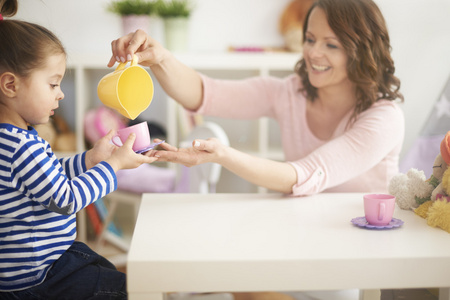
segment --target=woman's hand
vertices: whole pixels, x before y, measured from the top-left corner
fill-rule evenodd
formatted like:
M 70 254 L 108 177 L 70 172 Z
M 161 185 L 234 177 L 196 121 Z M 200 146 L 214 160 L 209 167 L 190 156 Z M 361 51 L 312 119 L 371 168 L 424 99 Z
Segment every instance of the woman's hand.
M 160 146 L 163 150 L 155 151 L 152 155 L 158 158 L 158 161 L 164 161 L 182 164 L 189 167 L 209 162 L 220 163 L 220 158 L 223 154 L 225 146 L 216 138 L 211 138 L 207 140 L 197 139 L 193 141 L 191 148 L 178 148 L 166 143 L 161 144 Z M 160 140 L 155 139 L 155 143 Z
M 107 67 L 112 67 L 116 62 L 122 62 L 131 61 L 134 55 L 137 55 L 139 65 L 150 67 L 153 74 L 163 89 L 169 96 L 187 109 L 195 111 L 200 107 L 203 99 L 203 87 L 200 75 L 194 70 L 179 61 L 166 49 L 158 42 L 141 30 L 134 32 L 115 40 L 111 43 L 112 51 L 112 56 Z
M 210 162 L 219 164 L 233 173 L 250 182 L 269 189 L 289 194 L 292 193 L 292 188 L 297 180 L 297 175 L 295 169 L 291 164 L 284 162 L 278 162 L 250 155 L 224 145 L 217 138 L 211 138 L 207 140 L 197 139 L 193 141 L 191 148 L 178 148 L 166 143 L 159 145 L 165 150 L 155 151 L 151 155 L 158 157 L 158 161 L 164 161 L 182 164 L 188 167 Z M 160 141 L 155 139 L 155 142 Z
M 128 34 L 116 40 L 112 41 L 111 45 L 112 49 L 112 56 L 108 64 L 108 67 L 112 67 L 116 62 L 122 62 L 131 61 L 134 54 L 138 57 L 138 63 L 144 66 L 148 66 L 157 65 L 161 63 L 169 52 L 155 40 L 148 35 L 142 30 L 137 30 L 136 32 Z

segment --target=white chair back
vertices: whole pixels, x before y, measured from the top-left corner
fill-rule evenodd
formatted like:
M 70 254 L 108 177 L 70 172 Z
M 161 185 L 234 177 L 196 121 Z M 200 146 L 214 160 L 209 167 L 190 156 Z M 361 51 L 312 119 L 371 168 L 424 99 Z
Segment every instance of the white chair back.
M 203 164 L 187 168 L 189 184 L 189 192 L 194 193 L 214 193 L 221 174 L 221 165 L 214 163 L 205 163 Z M 227 135 L 223 129 L 217 124 L 213 122 L 204 122 L 204 123 L 193 128 L 193 129 L 182 143 L 180 143 L 180 147 L 191 147 L 193 140 L 200 139 L 217 138 L 223 145 L 229 146 L 229 140 Z M 186 172 L 186 168 L 182 171 Z

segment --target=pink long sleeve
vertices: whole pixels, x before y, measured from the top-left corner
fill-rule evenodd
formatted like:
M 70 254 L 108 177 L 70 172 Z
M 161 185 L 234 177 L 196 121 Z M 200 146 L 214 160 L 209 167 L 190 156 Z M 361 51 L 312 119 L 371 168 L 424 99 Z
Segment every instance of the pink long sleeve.
M 306 120 L 306 99 L 300 91 L 301 83 L 296 74 L 283 79 L 270 77 L 256 77 L 242 81 L 216 80 L 203 76 L 204 94 L 203 105 L 196 111 L 201 114 L 238 119 L 252 119 L 265 116 L 274 118 L 280 126 L 283 150 L 287 161 L 292 164 L 297 173 L 298 181 L 291 192 L 295 195 L 306 195 L 322 192 L 387 192 L 389 180 L 398 172 L 398 162 L 404 135 L 404 118 L 401 109 L 391 101 L 379 101 L 359 116 L 357 121 L 349 127 L 347 125 L 350 115 L 342 120 L 330 140 L 324 141 L 315 137 L 308 127 Z
M 305 157 L 301 159 L 291 162 L 298 174 L 298 182 L 293 188 L 293 193 L 297 195 L 318 193 L 325 190 L 329 192 L 387 192 L 389 180 L 398 172 L 398 161 L 404 134 L 404 123 L 402 111 L 393 103 L 389 101 L 378 101 L 373 107 L 361 114 L 357 122 L 348 130 L 343 132 L 339 131 L 338 136 L 327 142 Z

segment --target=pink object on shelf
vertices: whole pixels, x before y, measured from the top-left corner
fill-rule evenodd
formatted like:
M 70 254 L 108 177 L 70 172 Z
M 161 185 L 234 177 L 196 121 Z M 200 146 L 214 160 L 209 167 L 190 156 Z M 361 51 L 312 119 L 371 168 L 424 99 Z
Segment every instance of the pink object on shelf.
M 263 52 L 265 51 L 264 48 L 260 47 L 233 47 L 232 50 L 236 52 Z
M 149 164 L 144 164 L 134 169 L 117 170 L 117 181 L 119 190 L 137 193 L 168 193 L 173 192 L 176 184 L 176 171 L 171 169 L 164 168 L 153 166 Z
M 126 127 L 124 123 L 116 112 L 108 108 L 102 106 L 100 107 L 89 111 L 85 114 L 84 123 L 84 128 L 85 136 L 88 141 L 93 144 L 102 137 L 106 135 L 111 129 L 118 130 Z

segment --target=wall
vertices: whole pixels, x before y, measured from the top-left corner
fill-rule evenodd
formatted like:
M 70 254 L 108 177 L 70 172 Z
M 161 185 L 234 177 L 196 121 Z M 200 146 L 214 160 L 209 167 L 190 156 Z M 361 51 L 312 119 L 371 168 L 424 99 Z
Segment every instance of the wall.
M 192 15 L 190 27 L 191 33 L 190 47 L 192 51 L 222 51 L 231 45 L 258 45 L 263 46 L 282 45 L 282 40 L 277 31 L 277 25 L 279 14 L 290 0 L 193 0 L 195 7 Z M 71 53 L 104 53 L 109 55 L 111 41 L 117 38 L 122 34 L 121 27 L 121 21 L 118 16 L 106 11 L 106 6 L 112 1 L 106 0 L 19 0 L 20 8 L 17 17 L 44 25 L 56 32 Z M 162 41 L 162 30 L 160 22 L 153 20 L 151 32 Z
M 404 153 L 416 138 L 428 117 L 450 74 L 450 60 L 448 56 L 450 45 L 450 0 L 376 0 L 384 14 L 390 31 L 394 57 L 397 68 L 397 74 L 402 81 L 402 91 L 405 97 L 403 107 L 406 117 L 406 136 L 404 147 Z M 190 50 L 195 52 L 222 51 L 231 45 L 238 46 L 279 46 L 283 42 L 276 29 L 279 15 L 289 0 L 196 0 L 190 27 Z M 86 54 L 104 54 L 105 65 L 109 59 L 111 41 L 121 35 L 120 18 L 104 10 L 109 1 L 103 0 L 18 0 L 22 5 L 17 17 L 47 26 L 60 36 L 69 53 Z M 160 21 L 154 19 L 150 33 L 161 41 L 163 29 Z
M 405 153 L 419 134 L 429 116 L 434 105 L 443 91 L 446 82 L 450 77 L 450 59 L 448 59 L 450 46 L 450 0 L 378 0 L 379 4 L 387 22 L 390 34 L 393 50 L 392 54 L 396 63 L 397 75 L 402 81 L 401 90 L 405 97 L 403 108 L 406 119 L 406 134 L 403 153 Z

